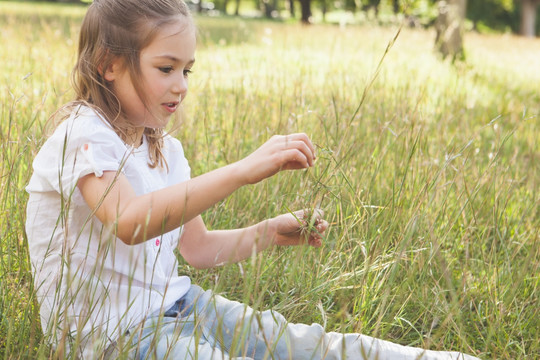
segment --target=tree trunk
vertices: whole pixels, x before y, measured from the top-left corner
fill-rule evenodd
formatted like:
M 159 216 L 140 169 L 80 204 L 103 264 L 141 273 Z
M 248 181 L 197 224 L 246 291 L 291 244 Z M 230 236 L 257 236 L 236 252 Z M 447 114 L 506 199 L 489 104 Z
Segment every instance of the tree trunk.
M 399 13 L 400 7 L 399 0 L 393 0 L 393 10 L 394 14 L 398 14 Z
M 289 0 L 289 8 L 290 14 L 292 18 L 295 18 L 295 9 L 294 0 Z
M 227 15 L 228 0 L 224 0 L 223 5 L 223 6 L 222 10 L 225 15 Z M 199 0 L 201 1 L 203 0 Z
M 435 23 L 435 27 L 437 32 L 436 36 L 435 45 L 437 49 L 441 54 L 443 58 L 450 57 L 454 60 L 458 58 L 463 58 L 464 54 L 463 45 L 464 21 L 466 13 L 466 8 L 467 0 L 445 0 L 439 1 L 438 7 L 439 13 Z
M 272 10 L 271 6 L 266 2 L 263 2 L 264 16 L 269 19 L 270 17 L 271 19 L 271 14 Z
M 528 37 L 536 37 L 536 13 L 538 4 L 540 1 L 536 0 L 521 0 L 521 35 Z
M 265 17 L 268 18 L 272 18 L 273 14 L 274 9 L 275 10 L 274 6 L 275 2 L 273 2 L 270 0 L 263 0 L 262 3 L 264 11 Z
M 382 0 L 375 0 L 373 6 L 375 10 L 375 16 L 378 20 L 379 11 L 379 8 L 381 1 Z
M 239 16 L 240 0 L 236 0 L 235 12 L 235 16 Z
M 310 24 L 311 12 L 311 0 L 300 0 L 301 6 L 301 21 L 305 24 Z

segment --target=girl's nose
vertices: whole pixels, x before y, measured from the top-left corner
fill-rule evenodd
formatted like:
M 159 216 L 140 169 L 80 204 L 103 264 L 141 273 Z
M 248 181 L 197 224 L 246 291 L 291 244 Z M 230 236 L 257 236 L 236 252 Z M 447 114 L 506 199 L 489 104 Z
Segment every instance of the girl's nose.
M 187 92 L 188 88 L 188 84 L 187 77 L 186 77 L 182 74 L 176 79 L 171 90 L 172 90 L 173 93 L 180 95 L 181 95 L 183 99 L 184 97 Z

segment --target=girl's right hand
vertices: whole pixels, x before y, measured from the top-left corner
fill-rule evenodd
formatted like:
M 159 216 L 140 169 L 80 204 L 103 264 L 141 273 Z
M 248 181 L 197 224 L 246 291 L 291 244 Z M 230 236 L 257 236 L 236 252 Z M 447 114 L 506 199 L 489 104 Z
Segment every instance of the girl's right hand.
M 237 163 L 241 175 L 247 184 L 253 184 L 271 176 L 282 170 L 291 170 L 307 168 L 313 166 L 315 158 L 315 149 L 308 136 L 304 133 L 297 133 L 288 135 L 277 135 L 272 137 L 254 152 Z
M 291 213 L 283 214 L 269 220 L 275 229 L 275 233 L 273 241 L 275 245 L 284 246 L 290 246 L 307 244 L 314 247 L 320 247 L 324 236 L 329 224 L 324 218 L 324 211 L 320 209 L 315 209 L 311 210 L 302 210 Z

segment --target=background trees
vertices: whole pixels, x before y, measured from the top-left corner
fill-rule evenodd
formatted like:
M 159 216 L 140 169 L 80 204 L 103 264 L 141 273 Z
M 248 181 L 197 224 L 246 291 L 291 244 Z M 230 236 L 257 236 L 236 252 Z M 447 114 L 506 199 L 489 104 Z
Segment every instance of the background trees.
M 376 18 L 380 17 L 382 13 L 407 16 L 411 25 L 433 26 L 435 23 L 441 3 L 454 3 L 454 0 L 338 0 L 334 1 L 324 0 L 208 0 L 209 3 L 215 4 L 215 8 L 225 13 L 240 15 L 241 2 L 245 8 L 251 6 L 260 10 L 262 15 L 271 18 L 287 16 L 308 23 L 312 20 L 313 13 L 320 14 L 321 19 L 326 20 L 326 14 L 333 11 L 342 11 L 357 14 L 361 12 L 368 13 Z M 476 0 L 466 2 L 465 25 L 477 31 L 508 31 L 521 34 L 525 36 L 535 36 L 540 33 L 540 27 L 536 20 L 539 9 L 540 0 Z M 187 0 L 197 4 L 204 0 Z M 199 6 L 200 11 L 204 11 L 205 6 Z M 228 6 L 228 2 L 235 5 L 234 7 Z
M 449 3 L 455 0 L 312 0 L 186 0 L 196 12 L 216 12 L 233 15 L 243 15 L 243 10 L 248 9 L 252 13 L 254 9 L 266 18 L 281 18 L 286 17 L 296 19 L 305 23 L 310 23 L 315 12 L 320 19 L 326 20 L 326 14 L 333 11 L 345 12 L 356 14 L 363 12 L 378 18 L 383 14 L 403 15 L 407 17 L 412 25 L 433 26 L 438 14 L 438 8 L 441 3 Z M 477 31 L 509 31 L 530 37 L 540 35 L 540 26 L 536 20 L 540 6 L 540 0 L 474 0 L 468 2 L 466 9 L 466 25 Z M 90 0 L 45 0 L 49 1 L 78 3 L 92 1 Z
M 536 18 L 538 5 L 540 2 L 540 0 L 522 0 L 521 3 L 522 10 L 521 13 L 521 34 L 525 36 L 531 37 L 535 36 L 537 27 L 536 26 Z
M 464 21 L 466 14 L 467 0 L 447 0 L 445 1 L 440 1 L 438 5 L 439 10 L 437 19 L 435 23 L 435 27 L 437 32 L 435 43 L 437 50 L 441 53 L 443 57 L 450 57 L 453 59 L 464 57 L 463 44 Z

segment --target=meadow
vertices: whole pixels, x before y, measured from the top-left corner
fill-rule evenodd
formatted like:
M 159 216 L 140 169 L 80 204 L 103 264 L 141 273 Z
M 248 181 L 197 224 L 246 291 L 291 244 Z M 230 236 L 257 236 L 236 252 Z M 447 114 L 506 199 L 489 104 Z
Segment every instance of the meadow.
M 241 263 L 203 271 L 193 269 L 180 259 L 179 271 L 192 277 L 197 284 L 262 309 L 272 308 L 283 313 L 291 322 L 322 323 L 327 330 L 362 333 L 409 345 L 468 352 L 484 359 L 540 359 L 540 67 L 537 60 L 540 40 L 504 35 L 466 34 L 466 61 L 455 64 L 440 59 L 433 51 L 434 31 L 368 23 L 353 26 L 317 25 L 310 26 L 250 19 L 198 17 L 199 43 L 184 114 L 170 131 L 182 141 L 194 176 L 241 158 L 274 134 L 306 131 L 318 146 L 318 159 L 314 168 L 299 172 L 287 172 L 253 186 L 245 187 L 203 214 L 209 228 L 231 228 L 246 225 L 290 210 L 321 207 L 332 225 L 321 248 L 276 248 Z M 71 99 L 70 75 L 75 59 L 78 29 L 85 8 L 73 6 L 0 2 L 0 358 L 49 358 L 51 349 L 43 342 L 33 287 L 24 227 L 26 194 L 32 160 L 50 129 L 48 118 L 59 106 Z

